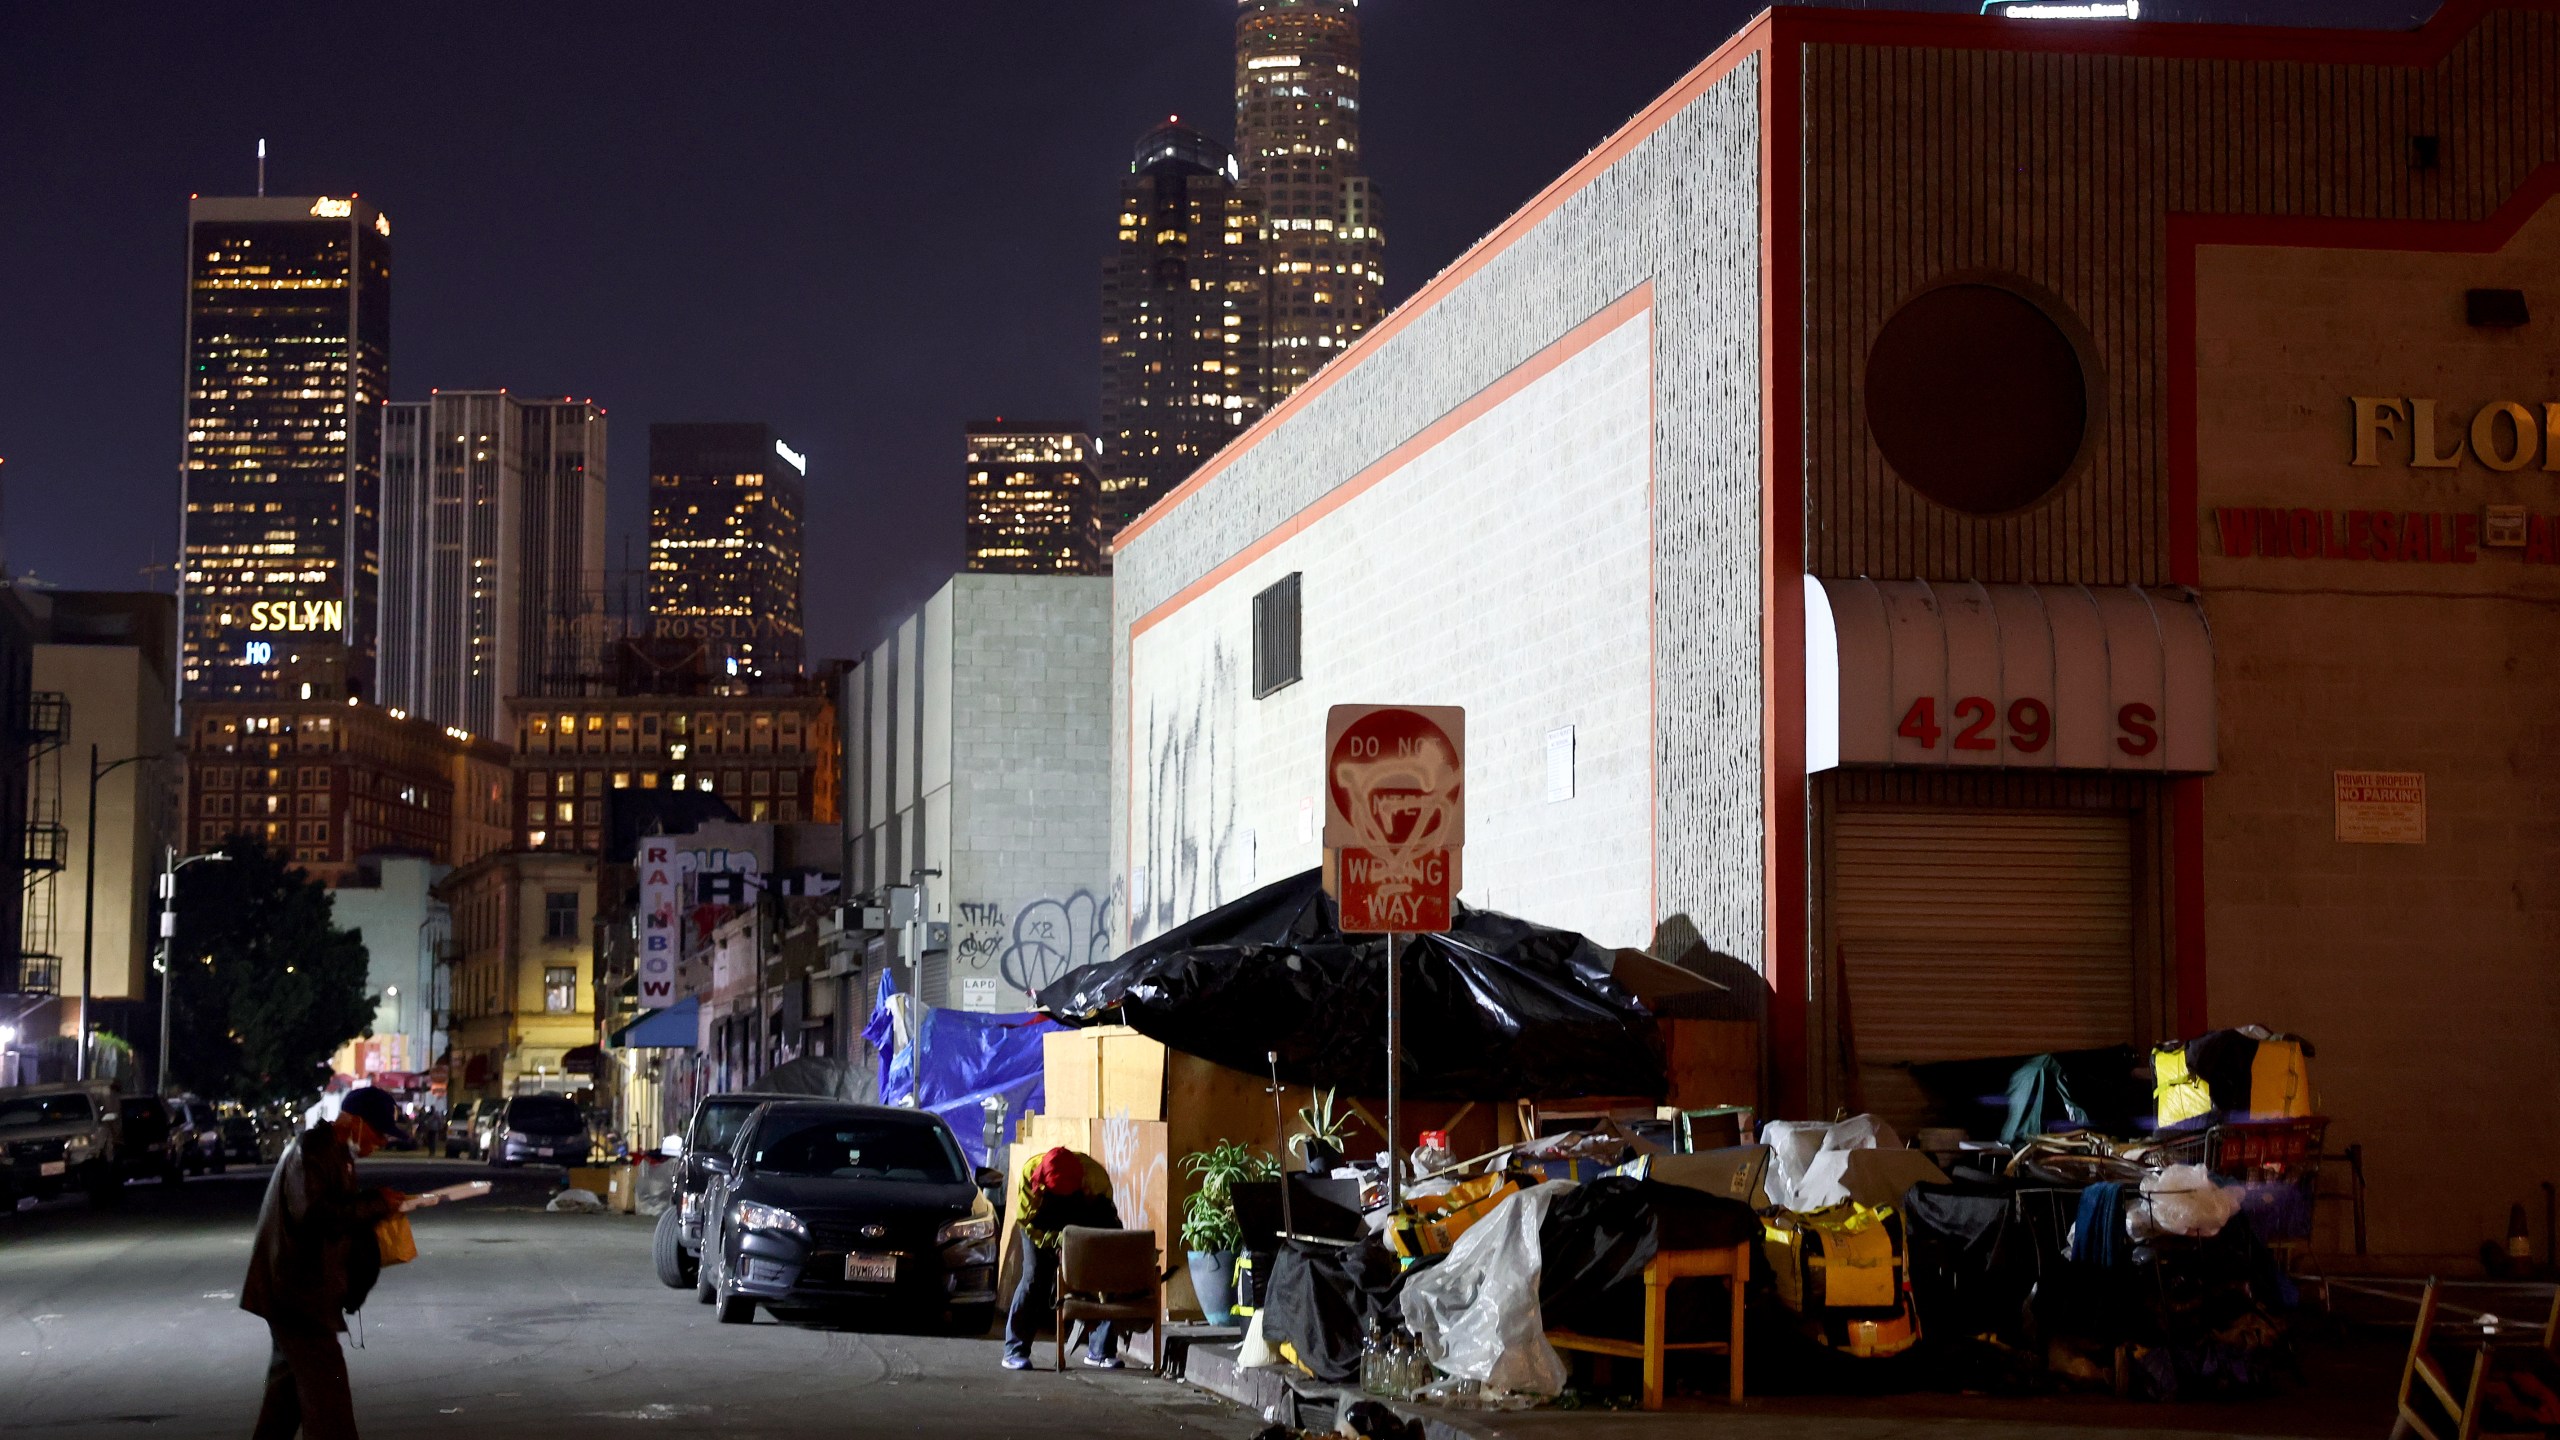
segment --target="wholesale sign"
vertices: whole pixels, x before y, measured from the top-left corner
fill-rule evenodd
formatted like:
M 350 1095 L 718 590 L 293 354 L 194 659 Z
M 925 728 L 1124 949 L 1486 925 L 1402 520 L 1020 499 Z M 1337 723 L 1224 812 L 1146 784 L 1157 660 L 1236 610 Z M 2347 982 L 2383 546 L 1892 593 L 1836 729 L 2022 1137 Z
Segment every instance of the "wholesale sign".
M 1325 848 L 1334 852 L 1342 929 L 1353 932 L 1446 931 L 1450 926 L 1464 831 L 1464 711 L 1457 707 L 1339 705 L 1329 709 L 1325 750 Z

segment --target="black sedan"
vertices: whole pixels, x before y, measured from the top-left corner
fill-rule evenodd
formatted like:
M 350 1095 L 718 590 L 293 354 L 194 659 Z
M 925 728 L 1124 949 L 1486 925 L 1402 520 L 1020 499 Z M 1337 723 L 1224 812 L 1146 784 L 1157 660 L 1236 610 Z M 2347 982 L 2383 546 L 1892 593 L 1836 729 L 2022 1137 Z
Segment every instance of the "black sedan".
M 962 1333 L 982 1333 L 993 1320 L 997 1214 L 982 1189 L 1002 1183 L 992 1171 L 973 1171 L 946 1125 L 930 1112 L 872 1106 L 803 1102 L 763 1106 L 749 1119 L 727 1155 L 711 1157 L 698 1294 L 726 1323 L 751 1323 L 758 1303 L 783 1308 L 886 1304 L 920 1320 L 947 1319 Z

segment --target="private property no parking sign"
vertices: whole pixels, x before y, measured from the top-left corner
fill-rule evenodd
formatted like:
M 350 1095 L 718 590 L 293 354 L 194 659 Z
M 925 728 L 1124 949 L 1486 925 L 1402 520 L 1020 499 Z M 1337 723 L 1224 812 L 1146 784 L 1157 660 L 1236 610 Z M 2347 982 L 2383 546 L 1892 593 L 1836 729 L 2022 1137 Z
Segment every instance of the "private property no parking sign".
M 1329 709 L 1325 744 L 1326 848 L 1334 852 L 1342 928 L 1354 932 L 1447 931 L 1464 837 L 1464 709 L 1454 706 L 1336 705 Z

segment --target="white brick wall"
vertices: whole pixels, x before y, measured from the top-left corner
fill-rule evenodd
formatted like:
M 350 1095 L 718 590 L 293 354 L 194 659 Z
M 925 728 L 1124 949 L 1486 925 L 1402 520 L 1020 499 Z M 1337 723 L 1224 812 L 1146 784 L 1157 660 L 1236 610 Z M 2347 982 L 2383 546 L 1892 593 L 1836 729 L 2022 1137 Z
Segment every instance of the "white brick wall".
M 1651 939 L 1650 316 L 1640 312 L 1338 508 L 1145 629 L 1131 644 L 1131 890 L 1145 872 L 1132 938 L 1142 938 L 1320 860 L 1322 734 L 1328 705 L 1372 701 L 1463 705 L 1468 711 L 1469 811 L 1463 899 L 1630 946 Z M 1303 681 L 1260 701 L 1251 698 L 1251 597 L 1291 571 L 1303 574 Z M 1545 736 L 1568 724 L 1576 729 L 1576 795 L 1560 804 L 1546 801 Z

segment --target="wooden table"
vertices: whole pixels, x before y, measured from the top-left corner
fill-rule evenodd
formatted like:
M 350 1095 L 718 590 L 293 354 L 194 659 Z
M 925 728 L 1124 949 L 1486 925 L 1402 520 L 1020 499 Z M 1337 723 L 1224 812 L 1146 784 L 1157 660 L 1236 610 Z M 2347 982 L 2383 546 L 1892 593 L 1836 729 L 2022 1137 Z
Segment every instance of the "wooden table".
M 1665 1356 L 1672 1351 L 1724 1352 L 1728 1358 L 1728 1401 L 1739 1403 L 1744 1395 L 1744 1303 L 1753 1245 L 1747 1242 L 1726 1249 L 1659 1251 L 1643 1272 L 1645 1291 L 1644 1336 L 1641 1343 L 1549 1330 L 1547 1338 L 1557 1349 L 1641 1359 L 1643 1366 L 1643 1408 L 1650 1411 L 1663 1408 Z M 1726 1280 L 1730 1303 L 1730 1327 L 1725 1341 L 1672 1341 L 1666 1334 L 1668 1289 L 1677 1280 L 1718 1276 Z

